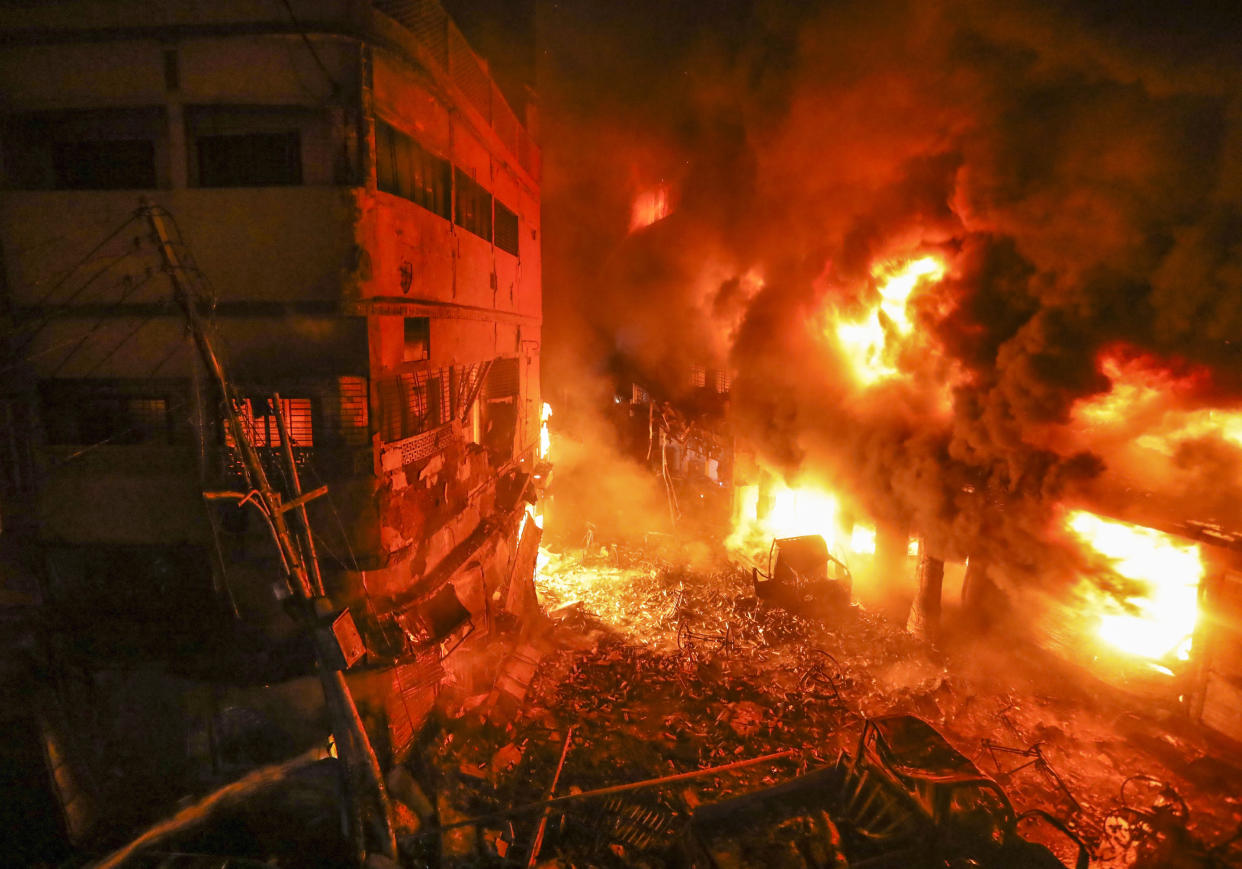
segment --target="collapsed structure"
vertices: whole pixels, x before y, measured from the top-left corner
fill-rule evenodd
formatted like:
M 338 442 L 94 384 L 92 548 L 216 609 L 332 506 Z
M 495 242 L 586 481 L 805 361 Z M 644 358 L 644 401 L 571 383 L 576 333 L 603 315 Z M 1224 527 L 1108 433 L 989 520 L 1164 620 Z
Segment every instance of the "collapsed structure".
M 4 6 L 0 76 L 6 96 L 0 221 L 7 342 L 0 415 L 5 611 L 22 615 L 6 636 L 7 760 L 17 771 L 2 802 L 39 856 L 148 819 L 180 795 L 321 742 L 326 732 L 309 642 L 289 616 L 281 560 L 225 419 L 231 410 L 289 500 L 299 476 L 326 592 L 319 607 L 349 667 L 349 682 L 377 752 L 388 762 L 403 758 L 446 682 L 465 695 L 487 694 L 532 613 L 537 526 L 527 518 L 540 421 L 540 168 L 527 81 L 512 89 L 527 115 L 521 119 L 438 3 L 334 2 L 290 5 L 241 1 L 215 5 L 75 2 Z M 229 408 L 220 402 L 171 293 L 168 277 L 189 282 L 230 380 Z M 162 245 L 149 218 L 159 213 L 170 238 Z

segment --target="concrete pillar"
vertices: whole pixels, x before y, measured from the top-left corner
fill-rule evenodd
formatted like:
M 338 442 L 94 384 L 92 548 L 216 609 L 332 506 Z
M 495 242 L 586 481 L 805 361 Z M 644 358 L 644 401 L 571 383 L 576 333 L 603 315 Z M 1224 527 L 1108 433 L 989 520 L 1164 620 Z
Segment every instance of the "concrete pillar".
M 939 642 L 940 635 L 941 598 L 944 572 L 943 560 L 930 552 L 925 538 L 920 543 L 920 553 L 916 577 L 918 585 L 915 597 L 912 603 L 907 622 L 907 631 L 919 638 L 931 643 Z

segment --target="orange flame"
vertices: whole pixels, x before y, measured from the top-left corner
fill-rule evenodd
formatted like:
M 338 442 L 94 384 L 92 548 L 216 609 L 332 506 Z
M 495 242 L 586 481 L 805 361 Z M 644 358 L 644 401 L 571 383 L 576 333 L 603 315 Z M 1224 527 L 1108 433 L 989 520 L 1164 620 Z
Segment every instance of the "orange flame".
M 553 413 L 550 403 L 544 402 L 541 410 L 539 458 L 545 460 L 549 459 L 550 451 L 550 437 L 548 423 Z
M 666 184 L 661 184 L 653 189 L 640 193 L 635 199 L 632 205 L 630 225 L 631 232 L 644 228 L 668 216 L 671 212 L 671 206 L 669 189 Z
M 945 265 L 935 256 L 925 256 L 917 259 L 882 263 L 873 268 L 872 275 L 878 282 L 879 301 L 861 318 L 853 320 L 839 319 L 835 326 L 836 337 L 861 385 L 871 386 L 898 373 L 896 365 L 897 356 L 913 331 L 914 325 L 908 313 L 908 306 L 918 288 L 942 279 L 945 273 Z
M 1064 526 L 1086 546 L 1109 561 L 1112 572 L 1138 583 L 1142 591 L 1126 597 L 1123 606 L 1113 598 L 1101 597 L 1097 634 L 1106 643 L 1131 655 L 1158 661 L 1174 655 L 1181 660 L 1187 660 L 1198 614 L 1198 587 L 1204 572 L 1199 544 L 1178 542 L 1174 537 L 1155 530 L 1103 518 L 1082 510 L 1067 513 Z
M 874 527 L 859 524 L 854 526 L 851 534 L 850 549 L 854 554 L 874 555 L 876 551 L 876 532 Z
M 759 488 L 755 485 L 741 487 L 739 514 L 727 543 L 730 549 L 754 556 L 765 552 L 773 539 L 815 534 L 822 536 L 831 550 L 835 551 L 838 542 L 839 528 L 838 524 L 839 500 L 835 494 L 814 484 L 804 483 L 791 487 L 782 482 L 769 489 L 767 502 L 761 510 Z
M 1116 355 L 1104 355 L 1099 362 L 1099 369 L 1112 383 L 1109 391 L 1078 403 L 1073 411 L 1076 421 L 1094 430 L 1114 428 L 1121 430 L 1139 429 L 1142 433 L 1133 439 L 1136 445 L 1172 456 L 1181 441 L 1215 437 L 1242 448 L 1242 411 L 1213 408 L 1188 409 L 1177 406 L 1185 394 L 1194 390 L 1203 373 L 1194 371 L 1181 375 L 1155 369 L 1138 361 L 1126 361 Z

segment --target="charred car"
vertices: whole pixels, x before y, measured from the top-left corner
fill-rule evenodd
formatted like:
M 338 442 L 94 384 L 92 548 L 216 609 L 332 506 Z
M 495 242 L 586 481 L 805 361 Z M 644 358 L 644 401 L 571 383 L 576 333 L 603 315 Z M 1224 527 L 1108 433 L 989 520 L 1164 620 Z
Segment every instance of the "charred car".
M 757 597 L 788 610 L 811 613 L 848 605 L 852 589 L 852 577 L 847 565 L 831 554 L 823 537 L 818 535 L 773 539 L 769 552 L 767 573 L 763 572 L 757 567 L 752 567 L 752 579 Z

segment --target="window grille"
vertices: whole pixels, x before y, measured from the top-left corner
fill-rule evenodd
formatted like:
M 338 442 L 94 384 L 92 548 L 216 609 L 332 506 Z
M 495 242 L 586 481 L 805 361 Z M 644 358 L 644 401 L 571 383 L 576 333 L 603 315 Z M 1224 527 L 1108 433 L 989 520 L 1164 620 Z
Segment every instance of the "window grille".
M 130 139 L 63 142 L 55 143 L 52 152 L 56 188 L 72 190 L 150 189 L 156 187 L 155 154 L 154 142 L 150 140 Z
M 518 359 L 513 357 L 495 359 L 488 372 L 485 384 L 485 395 L 490 400 L 517 396 L 519 392 L 519 380 L 520 376 Z
M 405 373 L 380 381 L 377 385 L 380 409 L 379 427 L 383 441 L 391 442 L 426 432 L 449 421 L 452 404 L 450 368 Z
M 233 405 L 251 445 L 258 448 L 272 448 L 282 446 L 278 422 L 272 398 L 244 398 L 234 401 Z M 281 404 L 291 443 L 294 448 L 308 448 L 314 446 L 313 437 L 312 404 L 310 398 L 281 398 Z M 230 448 L 235 445 L 231 434 L 225 429 L 226 442 Z
M 515 213 L 498 200 L 495 200 L 495 220 L 494 231 L 496 247 L 516 256 L 519 252 L 519 220 Z
M 76 110 L 12 114 L 4 118 L 5 135 L 4 156 L 6 186 L 19 189 L 107 190 L 152 189 L 161 185 L 160 158 L 167 153 L 166 135 L 167 125 L 163 108 L 141 108 Z
M 429 152 L 408 135 L 381 121 L 376 121 L 376 168 L 378 189 L 405 198 L 448 220 L 450 211 L 451 169 L 449 162 Z
M 200 136 L 196 141 L 198 164 L 198 187 L 248 187 L 301 185 L 302 179 L 301 139 L 298 130 L 289 131 Z
M 470 232 L 490 241 L 492 240 L 492 197 L 490 193 L 461 169 L 457 169 L 455 173 L 456 192 L 455 223 Z
M 340 410 L 339 424 L 342 443 L 347 446 L 364 446 L 368 441 L 368 409 L 367 380 L 361 377 L 340 377 L 339 382 Z
M 172 430 L 168 399 L 164 396 L 109 394 L 105 385 L 67 381 L 57 382 L 45 382 L 41 388 L 41 415 L 47 442 L 54 445 L 91 445 L 98 444 L 123 445 L 172 443 Z

